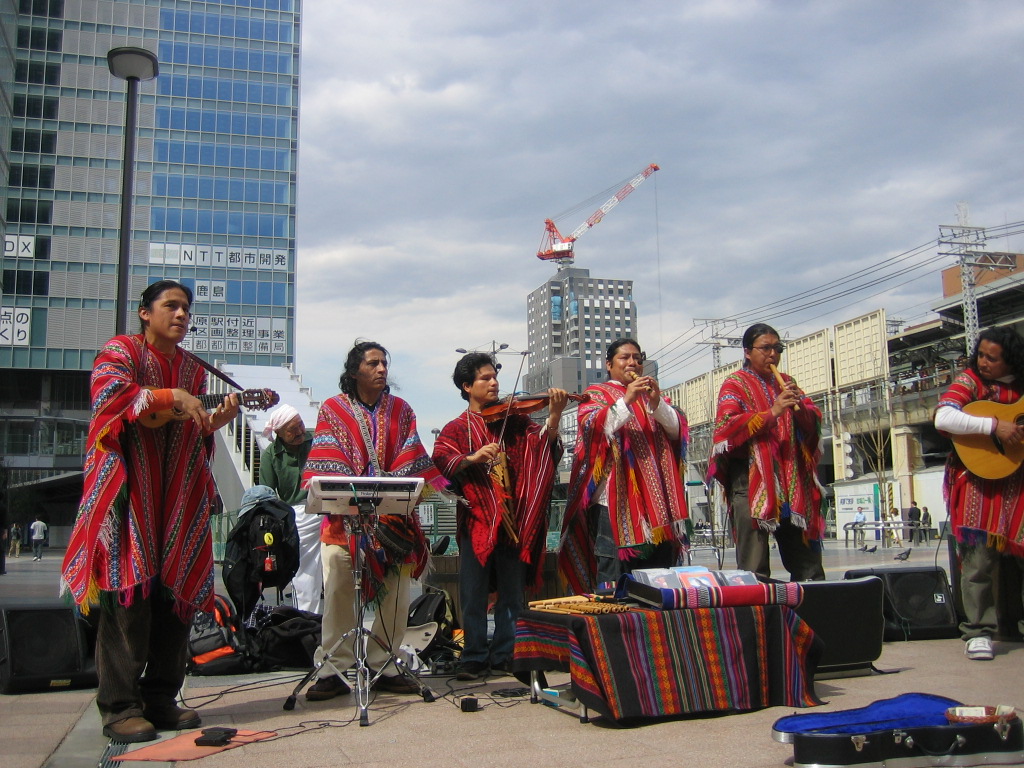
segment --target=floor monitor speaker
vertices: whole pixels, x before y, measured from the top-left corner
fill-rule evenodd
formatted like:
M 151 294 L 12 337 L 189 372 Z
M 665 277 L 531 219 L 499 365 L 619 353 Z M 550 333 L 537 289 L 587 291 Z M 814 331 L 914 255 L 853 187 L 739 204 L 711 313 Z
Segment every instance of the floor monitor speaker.
M 817 669 L 815 678 L 844 677 L 871 674 L 873 662 L 881 655 L 883 635 L 883 583 L 878 577 L 870 576 L 857 579 L 841 581 L 818 581 L 802 582 L 803 599 L 796 612 L 814 631 L 817 636 L 823 640 L 825 648 Z
M 88 627 L 77 618 L 73 609 L 58 601 L 19 604 L 9 603 L 0 604 L 0 693 L 7 694 L 96 686 L 97 680 L 94 666 L 88 650 Z
M 850 579 L 873 575 L 882 579 L 884 586 L 884 637 L 886 641 L 952 638 L 959 636 L 958 622 L 948 581 L 945 572 L 937 566 L 924 567 L 885 567 L 851 570 L 846 572 L 846 578 Z

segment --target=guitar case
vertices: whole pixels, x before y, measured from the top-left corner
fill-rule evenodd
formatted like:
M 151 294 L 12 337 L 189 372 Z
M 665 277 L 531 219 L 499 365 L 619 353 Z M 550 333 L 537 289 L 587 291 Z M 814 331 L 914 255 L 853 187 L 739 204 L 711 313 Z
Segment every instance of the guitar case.
M 793 768 L 929 768 L 941 766 L 1015 765 L 1024 764 L 1024 731 L 1021 720 L 1014 712 L 1000 718 L 976 718 L 979 722 L 951 722 L 946 710 L 963 705 L 954 700 L 925 693 L 909 693 L 889 699 L 880 700 L 862 708 L 817 714 L 811 713 L 783 717 L 773 724 L 773 737 L 777 742 L 794 744 Z

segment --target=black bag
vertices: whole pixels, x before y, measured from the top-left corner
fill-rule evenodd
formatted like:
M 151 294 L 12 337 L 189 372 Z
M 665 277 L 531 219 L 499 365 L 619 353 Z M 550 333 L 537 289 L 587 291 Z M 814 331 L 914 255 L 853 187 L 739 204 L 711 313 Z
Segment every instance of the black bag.
M 282 668 L 280 667 L 308 669 L 314 665 L 314 652 L 321 643 L 322 627 L 322 618 L 320 614 L 304 611 L 288 606 L 277 606 L 269 614 L 258 630 L 258 639 L 260 666 L 265 669 Z
M 187 670 L 189 674 L 200 676 L 238 674 L 251 671 L 254 667 L 250 654 L 250 644 L 243 628 L 229 600 L 219 594 L 214 596 L 214 609 L 212 613 L 196 613 L 189 632 Z
M 227 536 L 222 577 L 229 596 L 237 607 L 240 616 L 246 619 L 255 607 L 263 590 L 270 587 L 284 588 L 297 572 L 299 564 L 299 540 L 293 508 L 279 499 L 265 499 L 242 515 Z
M 424 663 L 441 664 L 454 661 L 461 647 L 454 641 L 454 631 L 457 627 L 453 605 L 450 595 L 444 590 L 424 585 L 424 592 L 410 604 L 407 627 L 415 627 L 430 623 L 437 623 L 438 630 L 427 646 L 417 654 Z

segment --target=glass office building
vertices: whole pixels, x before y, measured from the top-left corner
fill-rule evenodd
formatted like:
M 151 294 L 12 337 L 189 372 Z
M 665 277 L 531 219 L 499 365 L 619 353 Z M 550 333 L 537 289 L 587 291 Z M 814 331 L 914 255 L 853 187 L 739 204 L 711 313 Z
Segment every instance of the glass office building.
M 88 409 L 87 379 L 96 351 L 114 332 L 126 84 L 109 73 L 106 56 L 113 47 L 132 46 L 151 50 L 159 58 L 159 77 L 140 84 L 130 260 L 129 331 L 136 331 L 135 308 L 142 290 L 155 279 L 177 279 L 195 290 L 193 329 L 183 344 L 207 360 L 274 366 L 294 361 L 295 205 L 301 0 L 16 0 L 10 134 L 1 140 L 10 165 L 0 309 L 0 366 L 10 373 L 0 390 L 0 451 L 22 480 L 80 467 Z

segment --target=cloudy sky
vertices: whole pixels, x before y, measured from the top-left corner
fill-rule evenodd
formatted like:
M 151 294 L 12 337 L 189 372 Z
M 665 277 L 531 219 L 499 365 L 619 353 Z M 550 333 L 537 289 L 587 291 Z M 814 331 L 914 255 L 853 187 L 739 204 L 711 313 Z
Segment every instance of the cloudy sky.
M 556 223 L 568 233 L 632 176 L 652 162 L 662 167 L 576 245 L 576 263 L 598 277 L 633 279 L 641 344 L 661 360 L 665 387 L 711 368 L 707 329 L 694 329 L 694 318 L 731 318 L 740 326 L 766 318 L 792 338 L 879 307 L 909 323 L 924 322 L 940 292 L 939 271 L 954 262 L 933 245 L 941 224 L 956 224 L 958 201 L 969 204 L 969 224 L 995 228 L 1024 220 L 1022 97 L 1024 93 L 1024 5 L 1014 0 L 910 2 L 887 0 L 605 2 L 601 0 L 377 0 L 308 0 L 304 3 L 298 207 L 298 367 L 319 400 L 334 394 L 344 354 L 356 338 L 374 338 L 393 352 L 392 380 L 418 413 L 421 436 L 456 416 L 462 402 L 449 378 L 460 348 L 526 347 L 526 297 L 555 271 L 536 257 L 545 219 L 577 209 Z M 992 250 L 1024 250 L 1024 236 L 990 240 Z M 517 362 L 506 358 L 503 385 L 510 388 Z

